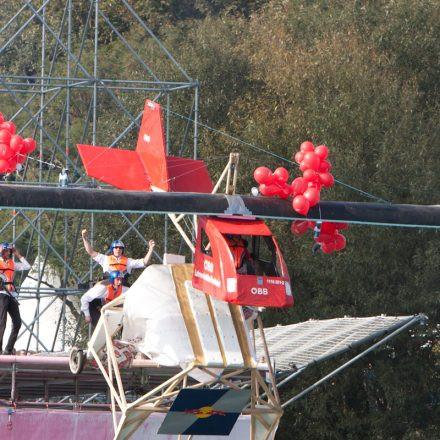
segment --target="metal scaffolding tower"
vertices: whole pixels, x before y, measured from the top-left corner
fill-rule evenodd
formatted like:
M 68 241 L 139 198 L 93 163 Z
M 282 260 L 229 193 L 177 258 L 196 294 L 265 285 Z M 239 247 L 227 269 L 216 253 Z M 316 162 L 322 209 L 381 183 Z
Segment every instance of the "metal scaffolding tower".
M 190 77 L 127 1 L 120 0 L 115 7 L 131 21 L 131 33 L 127 33 L 121 20 L 111 19 L 98 0 L 78 1 L 37 0 L 20 2 L 19 8 L 13 4 L 3 5 L 0 26 L 0 112 L 7 113 L 4 118 L 15 122 L 19 133 L 34 137 L 38 143 L 38 151 L 29 158 L 20 172 L 5 178 L 5 184 L 59 185 L 59 175 L 64 168 L 69 170 L 70 186 L 98 186 L 84 172 L 75 144 L 82 143 L 119 148 L 134 147 L 142 116 L 143 102 L 148 98 L 161 102 L 164 109 L 164 122 L 167 154 L 197 156 L 198 83 Z M 93 274 L 95 267 L 82 250 L 81 229 L 88 228 L 92 239 L 101 246 L 105 239 L 98 236 L 98 224 L 104 220 L 100 214 L 70 213 L 46 211 L 25 212 L 18 209 L 0 213 L 1 240 L 14 241 L 34 268 L 26 281 L 16 276 L 17 286 L 21 286 L 23 328 L 20 336 L 26 340 L 25 350 L 64 351 L 80 333 L 80 320 L 74 297 L 82 294 Z M 146 222 L 145 214 L 134 216 L 121 213 L 116 234 L 121 238 L 135 238 L 146 245 L 149 240 L 144 234 Z M 109 65 L 106 58 L 109 42 L 112 48 L 130 55 L 130 65 Z M 170 122 L 175 94 L 179 94 L 179 110 L 187 116 L 174 125 Z M 50 341 L 42 336 L 42 322 L 46 328 L 51 325 Z M 167 246 L 167 226 L 165 222 L 163 251 Z M 23 305 L 33 303 L 26 315 Z M 180 146 L 173 152 L 172 143 Z

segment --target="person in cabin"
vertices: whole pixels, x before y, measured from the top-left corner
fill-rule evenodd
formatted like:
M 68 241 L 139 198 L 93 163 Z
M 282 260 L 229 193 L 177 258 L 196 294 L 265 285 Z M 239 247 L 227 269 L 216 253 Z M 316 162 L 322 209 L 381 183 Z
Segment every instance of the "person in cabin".
M 120 271 L 116 270 L 110 272 L 108 285 L 96 285 L 81 297 L 81 310 L 84 314 L 86 322 L 91 322 L 92 326 L 95 328 L 99 320 L 101 307 L 105 304 L 115 299 L 128 290 L 128 287 L 123 286 L 124 274 Z
M 3 346 L 3 337 L 6 325 L 7 317 L 9 313 L 12 321 L 12 328 L 9 339 L 3 354 L 15 354 L 14 346 L 22 323 L 17 298 L 18 294 L 13 283 L 15 271 L 25 271 L 30 269 L 31 267 L 27 260 L 21 255 L 18 249 L 11 244 L 5 242 L 0 244 L 0 333 L 0 353 Z M 14 256 L 20 261 L 14 262 L 13 257 Z
M 247 248 L 248 244 L 246 240 L 243 239 L 241 235 L 237 234 L 227 234 L 226 238 L 233 257 L 235 266 L 238 274 L 246 274 L 250 275 L 255 273 L 253 265 L 252 259 Z
M 128 276 L 130 275 L 133 269 L 144 268 L 149 264 L 155 245 L 154 239 L 149 241 L 149 248 L 147 253 L 143 258 L 137 259 L 133 259 L 124 255 L 125 247 L 123 242 L 119 240 L 113 241 L 110 246 L 110 254 L 108 255 L 101 254 L 94 250 L 90 243 L 87 230 L 85 228 L 82 232 L 83 243 L 86 252 L 103 268 L 105 279 L 111 271 L 117 270 L 124 273 L 124 284 L 126 284 Z

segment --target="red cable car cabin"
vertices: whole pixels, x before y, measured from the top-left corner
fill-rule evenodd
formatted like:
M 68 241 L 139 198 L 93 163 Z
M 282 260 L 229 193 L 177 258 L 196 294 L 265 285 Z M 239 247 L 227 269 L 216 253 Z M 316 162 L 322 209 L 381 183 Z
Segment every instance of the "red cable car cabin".
M 293 305 L 293 299 L 287 267 L 274 237 L 263 221 L 259 220 L 237 220 L 206 217 L 199 217 L 197 242 L 194 259 L 193 287 L 222 300 L 236 304 L 269 307 L 287 307 Z

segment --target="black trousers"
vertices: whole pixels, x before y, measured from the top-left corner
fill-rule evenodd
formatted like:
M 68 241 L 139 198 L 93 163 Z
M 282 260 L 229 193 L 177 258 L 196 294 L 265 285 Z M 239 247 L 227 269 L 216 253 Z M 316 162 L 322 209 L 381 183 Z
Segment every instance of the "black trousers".
M 89 304 L 89 311 L 91 319 L 91 323 L 94 330 L 99 320 L 101 315 L 101 311 L 100 311 L 103 304 L 102 303 L 101 299 L 93 299 Z
M 12 328 L 10 336 L 7 344 L 5 348 L 5 352 L 12 352 L 15 343 L 22 323 L 20 314 L 18 301 L 14 298 L 12 296 L 0 293 L 0 351 L 3 346 L 3 337 L 6 326 L 8 312 L 12 321 Z

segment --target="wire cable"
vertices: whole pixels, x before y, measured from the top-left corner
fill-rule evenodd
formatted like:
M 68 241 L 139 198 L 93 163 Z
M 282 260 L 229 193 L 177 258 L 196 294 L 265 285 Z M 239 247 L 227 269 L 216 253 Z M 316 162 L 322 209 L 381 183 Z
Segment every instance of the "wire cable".
M 297 167 L 300 167 L 297 163 L 287 158 L 257 146 L 249 142 L 241 140 L 240 138 L 231 135 L 227 133 L 209 126 L 201 122 L 197 122 L 190 118 L 170 110 L 170 114 L 192 122 L 197 124 L 201 127 L 220 135 L 228 138 L 238 143 L 251 148 L 264 154 L 274 157 Z M 362 190 L 351 185 L 345 183 L 335 178 L 335 182 L 341 185 L 346 187 L 351 190 L 359 193 L 367 197 L 377 201 L 381 203 L 392 204 L 392 202 L 387 201 L 384 199 Z

